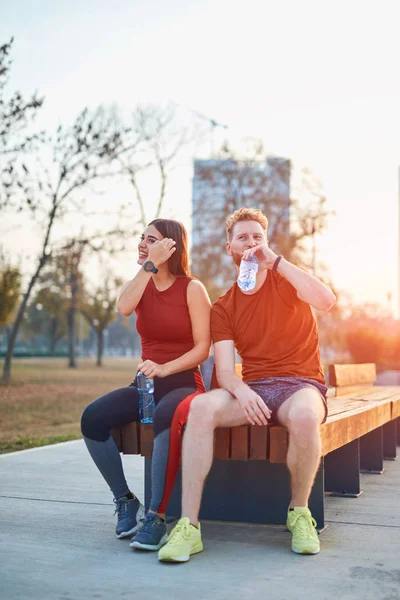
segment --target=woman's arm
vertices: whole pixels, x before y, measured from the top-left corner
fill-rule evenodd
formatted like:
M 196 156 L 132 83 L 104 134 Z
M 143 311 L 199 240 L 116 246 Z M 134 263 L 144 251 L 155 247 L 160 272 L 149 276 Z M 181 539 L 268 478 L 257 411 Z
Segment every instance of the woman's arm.
M 152 275 L 152 272 L 146 272 L 142 267 L 132 280 L 125 283 L 122 288 L 118 299 L 116 307 L 119 313 L 124 317 L 128 317 L 133 313 L 137 306 Z
M 128 317 L 133 313 L 141 299 L 145 289 L 153 273 L 144 271 L 142 267 L 132 280 L 125 283 L 122 288 L 116 306 L 119 313 L 124 317 Z M 169 238 L 164 238 L 153 243 L 149 250 L 148 259 L 152 261 L 157 268 L 168 260 L 175 250 L 175 246 L 170 246 L 176 242 Z
M 207 359 L 209 355 L 211 342 L 210 329 L 211 303 L 207 291 L 201 282 L 197 280 L 192 280 L 189 284 L 187 290 L 187 298 L 188 306 L 191 322 L 194 345 L 192 349 L 178 358 L 164 364 L 160 365 L 149 360 L 139 364 L 137 368 L 143 372 L 147 377 L 165 377 L 169 375 L 190 369 L 195 367 Z

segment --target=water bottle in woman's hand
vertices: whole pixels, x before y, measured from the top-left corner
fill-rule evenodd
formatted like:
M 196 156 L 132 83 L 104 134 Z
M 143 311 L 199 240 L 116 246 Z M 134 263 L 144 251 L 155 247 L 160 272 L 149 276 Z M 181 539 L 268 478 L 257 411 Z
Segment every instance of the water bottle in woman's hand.
M 242 291 L 250 291 L 255 287 L 256 283 L 256 275 L 258 271 L 258 264 L 254 256 L 253 256 L 246 260 L 242 259 L 240 266 L 239 274 L 237 282 L 239 287 Z
M 142 423 L 152 423 L 153 419 L 155 406 L 154 395 L 154 380 L 145 376 L 140 370 L 137 374 L 137 387 L 139 395 L 139 418 Z

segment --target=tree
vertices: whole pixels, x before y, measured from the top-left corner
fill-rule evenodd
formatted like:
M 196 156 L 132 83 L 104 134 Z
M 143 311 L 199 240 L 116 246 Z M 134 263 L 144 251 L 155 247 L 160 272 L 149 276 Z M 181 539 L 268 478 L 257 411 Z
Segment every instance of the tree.
M 349 295 L 339 291 L 337 295 L 337 303 L 329 313 L 321 313 L 318 320 L 321 354 L 328 362 L 376 363 L 379 369 L 384 368 L 397 369 L 399 364 L 399 356 L 400 324 L 392 316 L 389 309 L 373 303 L 355 304 Z
M 104 334 L 106 329 L 110 323 L 117 319 L 116 306 L 119 290 L 122 284 L 122 280 L 118 278 L 112 278 L 110 274 L 106 274 L 104 286 L 96 288 L 92 293 L 86 292 L 85 297 L 80 306 L 80 311 L 90 325 L 96 333 L 97 339 L 97 366 L 102 366 L 102 360 L 104 349 Z
M 214 292 L 218 295 L 235 278 L 235 269 L 230 259 L 225 252 L 225 222 L 228 215 L 240 207 L 259 208 L 267 217 L 269 222 L 268 235 L 270 246 L 289 260 L 300 266 L 308 266 L 305 240 L 312 235 L 307 218 L 307 209 L 301 209 L 295 200 L 290 197 L 290 176 L 291 166 L 289 160 L 273 157 L 263 158 L 263 148 L 261 142 L 254 140 L 247 140 L 247 149 L 238 157 L 226 143 L 216 160 L 195 161 L 192 265 L 194 274 L 204 282 L 208 289 L 214 288 Z M 313 232 L 321 231 L 325 225 L 325 200 L 321 200 L 319 207 L 319 220 L 315 219 Z
M 21 274 L 18 268 L 5 264 L 0 264 L 0 326 L 8 324 L 13 315 L 18 302 L 21 285 Z
M 3 325 L 5 327 L 6 339 L 10 337 L 9 325 L 14 317 L 19 298 L 21 286 L 21 274 L 19 269 L 8 264 L 5 260 L 4 256 L 0 254 L 0 329 Z
M 34 94 L 28 100 L 24 99 L 21 93 L 17 91 L 12 94 L 6 95 L 9 73 L 11 66 L 11 61 L 9 57 L 12 48 L 13 38 L 9 42 L 0 46 L 0 208 L 6 204 L 16 189 L 22 185 L 20 173 L 15 163 L 16 156 L 23 156 L 24 152 L 30 148 L 33 141 L 37 140 L 37 135 L 30 134 L 28 130 L 38 110 L 42 105 L 43 99 Z
M 58 300 L 55 294 L 51 292 L 48 287 L 40 291 L 42 292 L 41 296 L 46 298 L 46 302 L 51 312 L 48 311 L 40 302 L 36 302 L 37 298 L 36 296 L 28 306 L 21 326 L 21 332 L 26 340 L 27 339 L 34 337 L 35 343 L 35 350 L 39 340 L 47 345 L 47 350 L 51 355 L 55 355 L 59 344 L 67 335 L 67 331 L 65 314 L 56 314 Z
M 399 329 L 398 325 L 394 320 L 389 311 L 378 304 L 372 303 L 366 303 L 361 305 L 357 305 L 349 307 L 349 313 L 345 321 L 345 328 L 346 334 L 345 343 L 353 362 L 357 363 L 374 362 L 380 368 L 384 366 L 389 367 L 393 365 L 396 361 L 395 353 L 396 337 L 399 333 Z
M 71 127 L 59 126 L 55 136 L 46 136 L 42 143 L 42 152 L 36 152 L 36 166 L 25 167 L 25 180 L 20 195 L 6 199 L 5 206 L 7 210 L 28 211 L 33 219 L 39 221 L 42 227 L 42 238 L 34 272 L 31 275 L 11 331 L 9 344 L 3 368 L 3 383 L 10 379 L 12 357 L 16 339 L 23 315 L 32 291 L 43 268 L 55 250 L 60 248 L 60 243 L 54 239 L 56 226 L 70 213 L 81 209 L 77 200 L 77 193 L 87 189 L 89 184 L 109 174 L 109 167 L 119 150 L 121 142 L 121 135 L 113 115 L 101 107 L 92 113 L 86 109 L 81 112 Z
M 196 121 L 184 122 L 173 105 L 161 106 L 150 104 L 137 106 L 132 115 L 132 121 L 124 131 L 124 152 L 120 154 L 121 173 L 125 176 L 133 188 L 138 208 L 137 223 L 141 230 L 146 227 L 149 221 L 161 216 L 166 196 L 170 176 L 177 163 L 177 159 L 184 149 L 189 149 L 192 144 L 200 141 L 205 134 L 205 127 Z M 155 197 L 156 205 L 149 219 L 149 199 L 145 197 L 144 192 L 143 177 L 151 173 L 152 182 L 157 189 Z
M 27 325 L 34 331 L 41 332 L 48 338 L 49 350 L 51 354 L 55 353 L 57 344 L 67 336 L 67 314 L 69 302 L 68 285 L 63 268 L 64 264 L 63 255 L 59 256 L 55 255 L 50 258 L 38 280 L 37 285 L 37 291 L 31 305 L 35 306 L 35 312 L 30 310 Z
M 73 240 L 62 253 L 57 256 L 56 261 L 56 267 L 59 271 L 64 283 L 65 297 L 65 311 L 67 323 L 68 341 L 68 366 L 71 368 L 77 368 L 75 353 L 76 343 L 76 329 L 75 322 L 79 304 L 82 297 L 83 275 L 81 268 L 82 258 L 85 246 L 85 242 L 81 240 L 77 241 Z

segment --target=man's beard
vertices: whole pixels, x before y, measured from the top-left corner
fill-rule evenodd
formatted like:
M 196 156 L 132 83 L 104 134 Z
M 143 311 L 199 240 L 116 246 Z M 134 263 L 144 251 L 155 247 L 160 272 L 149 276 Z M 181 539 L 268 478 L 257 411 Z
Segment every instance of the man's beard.
M 234 263 L 237 267 L 240 267 L 240 265 L 242 258 L 242 254 L 238 252 L 232 252 L 231 256 Z

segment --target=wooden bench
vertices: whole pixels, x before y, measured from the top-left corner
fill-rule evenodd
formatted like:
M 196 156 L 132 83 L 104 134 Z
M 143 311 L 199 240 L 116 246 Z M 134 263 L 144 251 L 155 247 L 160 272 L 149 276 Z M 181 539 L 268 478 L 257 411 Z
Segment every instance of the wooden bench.
M 382 473 L 384 469 L 383 459 L 395 460 L 396 456 L 396 444 L 400 442 L 400 386 L 375 386 L 376 372 L 375 364 L 353 365 L 333 365 L 329 366 L 328 415 L 327 421 L 321 426 L 322 458 L 312 491 L 309 504 L 320 531 L 325 527 L 324 510 L 324 498 L 326 493 L 347 497 L 356 497 L 362 493 L 360 485 L 360 472 Z M 201 519 L 247 522 L 270 524 L 284 524 L 290 495 L 290 481 L 286 461 L 288 442 L 288 432 L 284 427 L 271 425 L 264 427 L 246 425 L 240 427 L 219 429 L 215 431 L 214 461 L 205 485 L 200 516 Z M 145 457 L 145 502 L 148 507 L 151 491 L 150 484 L 153 437 L 152 425 L 131 423 L 121 428 L 113 430 L 112 434 L 120 451 L 126 454 L 140 454 Z M 181 483 L 179 474 L 168 508 L 168 516 L 180 516 L 180 497 Z M 241 365 L 236 365 L 236 373 L 241 376 Z

